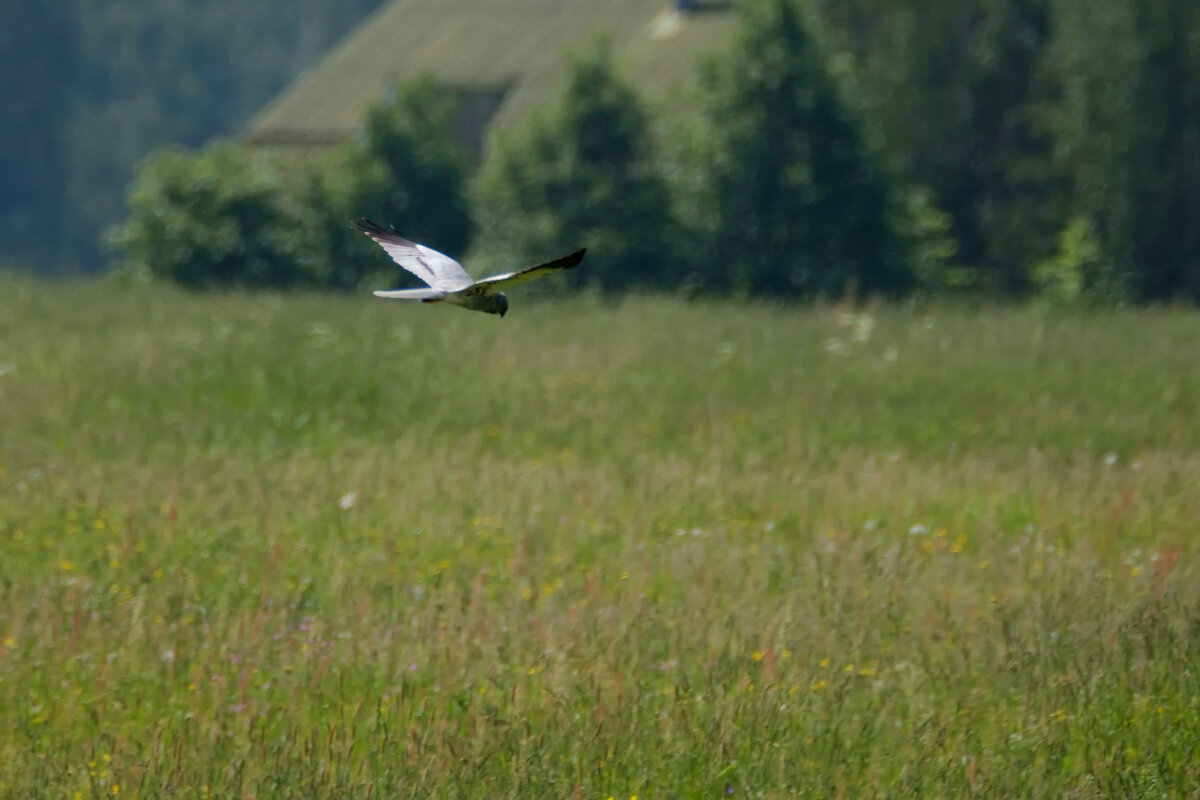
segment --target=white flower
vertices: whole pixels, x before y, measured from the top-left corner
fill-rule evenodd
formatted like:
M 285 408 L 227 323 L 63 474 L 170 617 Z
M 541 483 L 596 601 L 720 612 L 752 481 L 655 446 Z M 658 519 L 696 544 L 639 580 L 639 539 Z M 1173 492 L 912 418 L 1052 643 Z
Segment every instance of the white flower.
M 825 340 L 824 349 L 831 354 L 836 355 L 847 355 L 850 351 L 848 346 L 838 337 L 831 337 Z
M 359 496 L 359 490 L 352 490 L 339 498 L 338 503 L 339 507 L 344 510 L 348 510 L 355 505 Z

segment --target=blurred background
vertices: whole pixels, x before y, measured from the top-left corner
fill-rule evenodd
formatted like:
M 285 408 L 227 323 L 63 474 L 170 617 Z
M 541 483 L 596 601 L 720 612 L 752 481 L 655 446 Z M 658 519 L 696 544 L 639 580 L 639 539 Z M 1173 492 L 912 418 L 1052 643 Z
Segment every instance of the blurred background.
M 573 286 L 782 297 L 963 293 L 1094 305 L 1200 297 L 1200 8 L 1187 0 L 1098 0 L 1083 7 L 1071 0 L 708 0 L 561 0 L 348 0 L 165 2 L 70 0 L 47 8 L 6 0 L 0 1 L 0 115 L 0 264 L 41 274 L 113 271 L 140 278 L 164 277 L 186 285 L 352 289 L 395 279 L 385 260 L 346 232 L 346 219 L 371 215 L 439 248 L 487 262 L 543 257 L 583 243 L 599 248 L 592 270 Z

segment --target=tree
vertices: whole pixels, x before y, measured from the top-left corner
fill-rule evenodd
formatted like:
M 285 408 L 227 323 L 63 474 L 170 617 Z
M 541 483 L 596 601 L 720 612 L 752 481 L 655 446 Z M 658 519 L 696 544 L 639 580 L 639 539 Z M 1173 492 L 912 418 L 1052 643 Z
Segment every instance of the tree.
M 1142 301 L 1184 296 L 1200 301 L 1200 197 L 1195 188 L 1200 185 L 1200 7 L 1189 0 L 1109 0 L 1084 9 L 1066 0 L 1057 0 L 1055 10 L 1059 33 L 1055 43 L 1066 92 L 1058 129 L 1062 150 L 1076 182 L 1075 209 L 1094 229 L 1104 255 L 1085 277 L 1088 289 L 1110 297 Z
M 386 260 L 370 242 L 350 229 L 347 222 L 364 216 L 394 227 L 410 238 L 450 254 L 462 253 L 469 245 L 473 230 L 465 190 L 467 154 L 450 133 L 449 125 L 454 109 L 453 99 L 440 93 L 430 79 L 423 79 L 393 88 L 390 98 L 369 110 L 360 136 L 337 154 L 326 170 L 303 180 L 299 188 L 302 224 L 309 238 L 298 247 L 321 283 L 332 288 L 353 289 Z
M 673 230 L 666 187 L 656 170 L 644 111 L 635 92 L 616 75 L 609 46 L 603 42 L 574 57 L 569 64 L 565 90 L 556 107 L 534 119 L 526 129 L 500 142 L 478 177 L 475 192 L 477 212 L 487 249 L 520 264 L 548 258 L 584 244 L 595 244 L 586 269 L 570 273 L 576 286 L 586 283 L 608 289 L 633 286 L 667 286 L 677 281 L 681 271 L 673 254 Z
M 390 100 L 369 110 L 363 135 L 330 160 L 294 165 L 285 172 L 268 155 L 224 142 L 193 153 L 170 147 L 147 158 L 138 171 L 129 196 L 130 218 L 110 232 L 109 243 L 127 253 L 126 270 L 139 276 L 167 278 L 190 287 L 287 287 L 309 285 L 354 290 L 371 273 L 395 269 L 367 239 L 349 229 L 350 220 L 367 216 L 395 225 L 413 238 L 453 254 L 466 248 L 471 229 L 463 188 L 465 158 L 446 126 L 452 109 L 427 80 L 397 88 Z
M 298 269 L 293 250 L 285 235 L 290 226 L 279 204 L 279 177 L 262 161 L 235 145 L 220 143 L 196 153 L 168 147 L 146 159 L 139 168 L 129 194 L 130 218 L 109 233 L 109 243 L 127 253 L 126 272 L 141 278 L 167 278 L 189 288 L 239 287 L 260 288 L 281 288 L 305 283 L 310 279 Z
M 801 296 L 838 296 L 852 289 L 867 293 L 897 294 L 912 286 L 913 277 L 904 260 L 902 243 L 891 227 L 889 183 L 871 155 L 859 124 L 846 107 L 798 10 L 791 0 L 762 0 L 746 4 L 733 52 L 707 66 L 702 96 L 705 125 L 694 157 L 700 174 L 690 182 L 694 195 L 683 199 L 690 220 L 707 247 L 701 270 L 709 286 L 762 295 Z
M 19 0 L 0 0 L 0 104 L 0 191 L 0 255 L 32 261 L 57 261 L 67 255 L 60 245 L 63 234 L 61 220 L 68 169 L 63 157 L 74 102 L 80 22 L 74 14 L 60 4 L 44 6 Z
M 1029 288 L 1029 265 L 1052 251 L 1056 234 L 1067 218 L 1071 176 L 1055 159 L 1055 138 L 1048 120 L 1060 89 L 1048 64 L 1048 43 L 1053 29 L 1048 0 L 849 0 L 818 5 L 821 18 L 839 53 L 850 58 L 856 108 L 868 123 L 872 143 L 898 181 L 932 188 L 935 202 L 950 214 L 953 234 L 960 244 L 960 259 L 975 268 L 983 288 L 1019 293 Z
M 214 137 L 231 135 L 294 75 L 381 1 L 377 0 L 263 0 L 259 2 L 174 0 L 65 0 L 50 5 L 19 0 L 0 0 L 0 129 L 6 133 L 0 139 L 0 258 L 19 258 L 40 268 L 70 262 L 69 268 L 95 269 L 101 267 L 100 232 L 123 216 L 124 209 L 111 200 L 126 188 L 139 161 L 156 148 L 172 143 L 197 148 Z

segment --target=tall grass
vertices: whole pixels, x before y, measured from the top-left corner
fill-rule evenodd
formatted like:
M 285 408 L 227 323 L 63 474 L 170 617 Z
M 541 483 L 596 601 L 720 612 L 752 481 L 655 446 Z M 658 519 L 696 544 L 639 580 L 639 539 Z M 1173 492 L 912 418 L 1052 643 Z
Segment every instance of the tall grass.
M 227 296 L 0 280 L 0 795 L 14 797 L 917 797 L 1194 796 L 1200 783 L 1199 568 L 1200 316 L 1171 310 L 1047 316 L 1030 309 L 800 309 L 633 298 L 616 304 L 520 302 L 504 321 L 451 309 L 325 297 Z

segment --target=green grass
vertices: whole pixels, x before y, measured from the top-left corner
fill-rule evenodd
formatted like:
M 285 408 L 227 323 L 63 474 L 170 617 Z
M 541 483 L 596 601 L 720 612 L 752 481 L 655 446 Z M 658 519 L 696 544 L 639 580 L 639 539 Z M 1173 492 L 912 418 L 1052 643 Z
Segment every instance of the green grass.
M 0 281 L 0 797 L 311 797 L 1073 797 L 1196 796 L 1200 780 L 1200 568 L 1196 559 L 1200 511 L 1200 315 L 1170 310 L 1048 316 L 1029 309 L 869 308 L 873 329 L 843 310 L 632 299 L 616 304 L 515 302 L 507 319 L 361 298 L 188 295 L 165 289 Z

